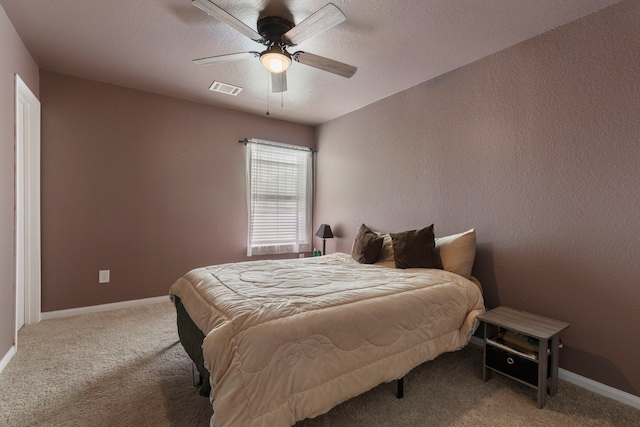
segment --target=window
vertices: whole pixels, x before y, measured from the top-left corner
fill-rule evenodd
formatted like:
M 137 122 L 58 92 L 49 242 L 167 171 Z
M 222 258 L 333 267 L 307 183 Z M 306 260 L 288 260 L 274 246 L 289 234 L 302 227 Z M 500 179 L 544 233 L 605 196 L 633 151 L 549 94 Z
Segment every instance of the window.
M 247 256 L 273 254 L 307 252 L 311 250 L 311 212 L 312 190 L 312 153 L 310 149 L 252 139 L 246 143 L 246 163 L 248 218 L 248 235 Z

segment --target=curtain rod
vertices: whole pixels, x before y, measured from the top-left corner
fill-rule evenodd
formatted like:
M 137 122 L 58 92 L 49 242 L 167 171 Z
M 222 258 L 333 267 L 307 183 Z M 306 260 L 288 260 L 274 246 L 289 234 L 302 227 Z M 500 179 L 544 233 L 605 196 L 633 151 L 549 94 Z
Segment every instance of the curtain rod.
M 314 154 L 318 151 L 311 148 L 305 147 L 286 144 L 271 141 L 256 139 L 252 139 L 254 138 L 249 139 L 245 138 L 244 140 L 240 140 L 237 142 L 245 144 L 250 143 L 261 145 L 272 146 L 288 149 L 303 151 L 309 151 Z

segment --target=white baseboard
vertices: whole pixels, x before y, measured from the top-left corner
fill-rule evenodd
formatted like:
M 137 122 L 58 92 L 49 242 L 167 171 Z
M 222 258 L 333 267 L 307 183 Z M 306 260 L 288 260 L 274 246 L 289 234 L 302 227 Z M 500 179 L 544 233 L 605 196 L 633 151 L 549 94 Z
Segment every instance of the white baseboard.
M 91 306 L 69 309 L 46 312 L 41 313 L 41 320 L 46 320 L 74 316 L 78 315 L 98 312 L 131 307 L 169 301 L 169 295 L 164 296 L 155 297 L 136 300 L 132 300 L 100 305 Z
M 600 395 L 607 397 L 635 408 L 640 409 L 640 397 L 631 394 L 614 388 L 566 370 L 559 367 L 558 374 L 558 378 L 566 381 Z
M 640 397 L 634 395 L 614 388 L 561 368 L 558 368 L 558 378 L 595 393 L 612 399 L 635 408 L 640 409 Z M 473 335 L 470 340 L 470 344 L 482 348 L 483 344 L 483 339 Z
M 0 361 L 0 372 L 2 372 L 12 358 L 16 353 L 17 352 L 16 347 L 14 344 Z
M 482 338 L 475 336 L 471 336 L 469 343 L 481 349 L 483 348 L 483 343 L 484 343 Z

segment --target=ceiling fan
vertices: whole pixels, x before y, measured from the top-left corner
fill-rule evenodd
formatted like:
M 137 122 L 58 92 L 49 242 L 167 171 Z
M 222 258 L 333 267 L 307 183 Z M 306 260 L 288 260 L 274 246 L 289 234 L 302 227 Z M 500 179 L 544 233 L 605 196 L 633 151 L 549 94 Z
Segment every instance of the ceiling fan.
M 284 18 L 274 16 L 270 16 L 259 19 L 257 23 L 257 32 L 209 0 L 191 0 L 191 3 L 213 17 L 226 24 L 253 40 L 266 46 L 266 50 L 259 52 L 254 51 L 234 53 L 203 58 L 193 60 L 194 63 L 201 65 L 254 58 L 260 58 L 261 62 L 270 73 L 272 81 L 272 91 L 276 93 L 287 91 L 286 71 L 293 60 L 299 63 L 348 78 L 355 74 L 357 67 L 327 58 L 302 51 L 298 51 L 292 54 L 287 51 L 287 47 L 294 46 L 346 20 L 345 14 L 331 2 L 296 25 Z

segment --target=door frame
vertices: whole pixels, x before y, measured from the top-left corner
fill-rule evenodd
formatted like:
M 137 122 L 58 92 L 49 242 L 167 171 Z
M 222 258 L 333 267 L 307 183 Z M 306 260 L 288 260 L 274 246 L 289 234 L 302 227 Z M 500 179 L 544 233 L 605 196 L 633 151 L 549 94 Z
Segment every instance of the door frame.
M 15 150 L 15 192 L 15 216 L 14 220 L 15 234 L 15 315 L 15 334 L 14 341 L 17 348 L 18 328 L 19 323 L 18 316 L 18 287 L 23 285 L 17 281 L 23 277 L 24 289 L 24 324 L 32 324 L 40 322 L 41 310 L 41 220 L 40 197 L 41 103 L 21 78 L 16 73 Z M 20 225 L 22 230 L 17 230 Z

